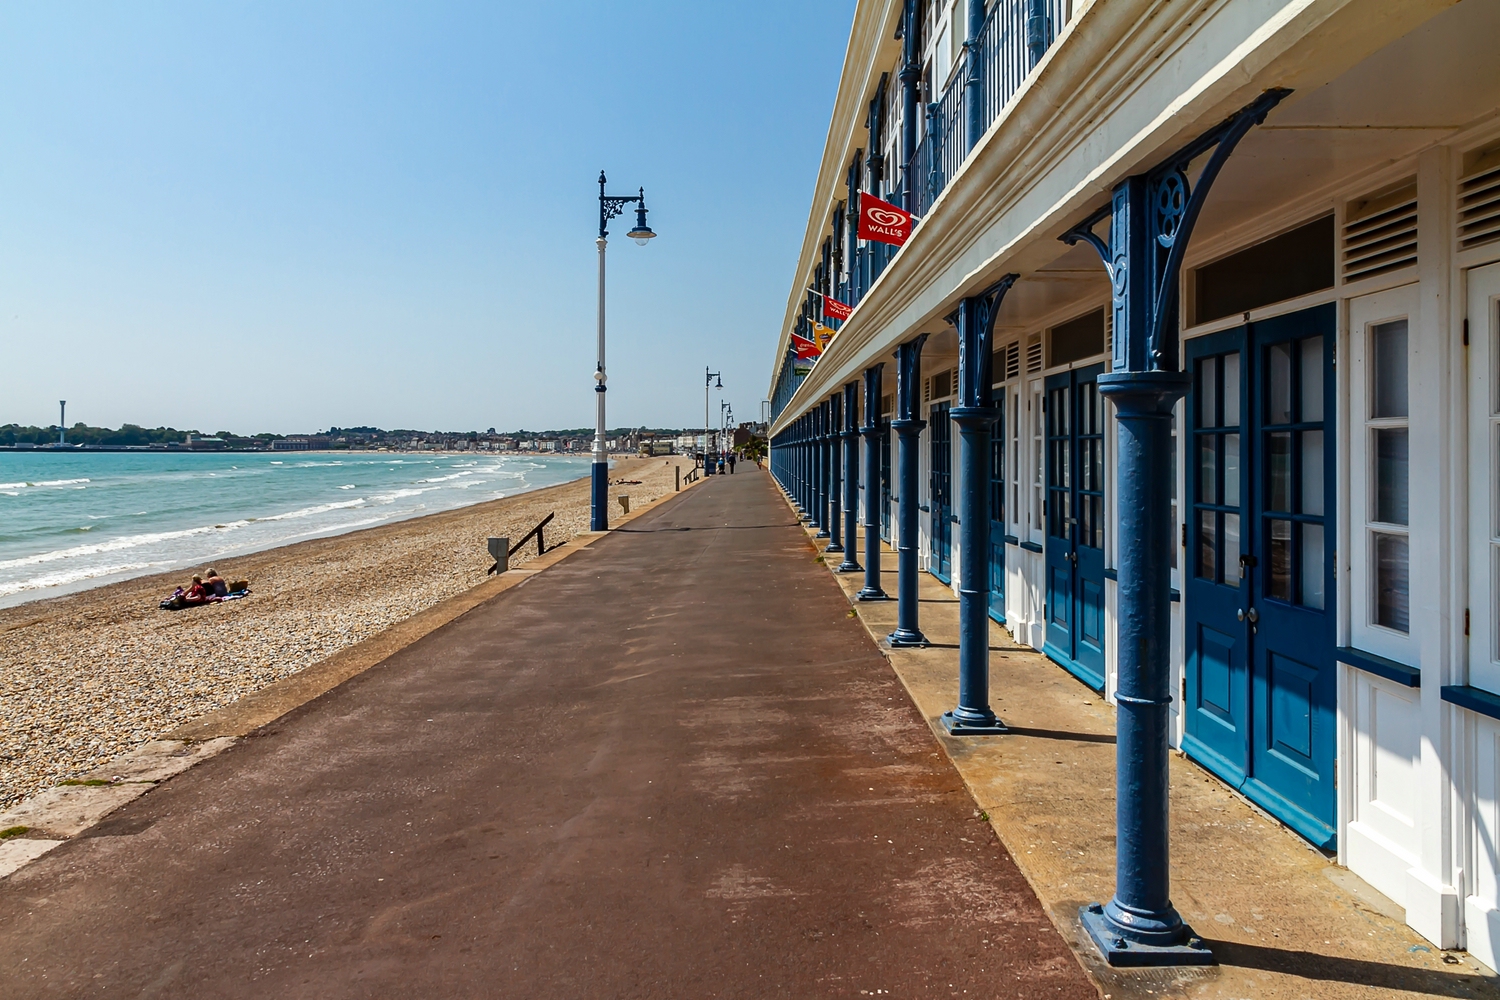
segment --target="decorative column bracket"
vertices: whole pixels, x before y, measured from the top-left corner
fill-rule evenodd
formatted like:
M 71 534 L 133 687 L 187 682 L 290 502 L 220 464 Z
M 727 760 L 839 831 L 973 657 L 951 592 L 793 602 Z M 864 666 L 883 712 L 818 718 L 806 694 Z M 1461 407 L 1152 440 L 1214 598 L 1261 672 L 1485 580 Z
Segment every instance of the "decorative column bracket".
M 1171 559 L 1172 423 L 1174 406 L 1189 390 L 1192 374 L 1179 371 L 1179 282 L 1186 247 L 1211 186 L 1240 139 L 1291 91 L 1273 88 L 1154 168 L 1116 184 L 1109 206 L 1059 238 L 1068 245 L 1085 240 L 1099 252 L 1111 280 L 1114 335 L 1110 373 L 1098 377 L 1098 391 L 1114 404 L 1118 432 L 1116 498 L 1119 543 L 1117 557 L 1116 890 L 1108 904 L 1091 903 L 1080 911 L 1081 923 L 1111 966 L 1212 965 L 1214 955 L 1183 921 L 1170 900 L 1169 804 L 1170 610 Z M 1210 154 L 1194 185 L 1187 176 L 1188 165 L 1206 153 Z M 1107 215 L 1111 220 L 1108 244 L 1092 231 Z
M 1113 371 L 1176 371 L 1178 367 L 1176 327 L 1180 272 L 1187 245 L 1209 190 L 1228 158 L 1244 135 L 1292 91 L 1274 87 L 1145 174 L 1130 177 L 1116 186 L 1110 203 L 1059 238 L 1068 245 L 1087 242 L 1097 250 L 1111 279 L 1114 338 L 1111 367 Z M 1214 150 L 1194 185 L 1185 173 L 1191 162 L 1210 150 Z M 1108 244 L 1092 231 L 1104 218 L 1113 218 Z M 1117 335 L 1124 329 L 1146 330 L 1145 338 L 1128 338 Z M 1133 270 L 1143 269 L 1144 285 L 1132 286 Z
M 991 432 L 1000 414 L 993 401 L 992 343 L 994 323 L 1004 297 L 1020 276 L 1010 273 L 978 295 L 964 298 L 949 319 L 957 331 L 959 348 L 959 389 L 957 403 L 948 413 L 960 431 L 960 471 L 958 499 L 959 540 L 959 693 L 957 706 L 942 716 L 942 724 L 952 736 L 1000 735 L 1009 731 L 989 705 L 989 620 L 991 522 L 990 518 Z

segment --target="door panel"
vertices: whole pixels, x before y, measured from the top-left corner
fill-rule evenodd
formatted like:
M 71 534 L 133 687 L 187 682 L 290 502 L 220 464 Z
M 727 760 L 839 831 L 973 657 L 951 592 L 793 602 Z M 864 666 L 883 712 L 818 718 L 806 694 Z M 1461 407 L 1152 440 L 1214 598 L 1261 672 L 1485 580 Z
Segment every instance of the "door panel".
M 1189 397 L 1188 482 L 1192 535 L 1186 585 L 1185 750 L 1319 846 L 1330 847 L 1334 834 L 1334 549 L 1333 306 L 1326 306 L 1197 339 L 1188 344 L 1188 367 L 1194 378 Z
M 1046 528 L 1047 629 L 1044 652 L 1093 688 L 1102 689 L 1104 682 L 1104 647 L 1103 402 L 1095 383 L 1104 366 L 1097 365 L 1047 377 L 1045 384 Z
M 930 564 L 931 572 L 944 583 L 951 583 L 952 493 L 952 440 L 949 413 L 950 403 L 944 402 L 931 405 L 929 420 L 931 450 L 930 505 L 932 556 Z
M 990 496 L 990 588 L 989 611 L 992 619 L 1005 623 L 1005 579 L 1006 467 L 1006 394 L 1004 388 L 996 388 L 994 402 L 1000 417 L 993 428 L 992 441 Z

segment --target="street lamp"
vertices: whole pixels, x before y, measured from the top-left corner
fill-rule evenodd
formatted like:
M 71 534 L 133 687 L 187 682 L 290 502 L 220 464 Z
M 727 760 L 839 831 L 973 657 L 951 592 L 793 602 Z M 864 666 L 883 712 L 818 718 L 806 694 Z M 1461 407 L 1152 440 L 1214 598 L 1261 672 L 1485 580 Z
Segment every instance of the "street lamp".
M 712 475 L 712 467 L 709 461 L 709 437 L 711 433 L 711 428 L 709 424 L 709 401 L 710 389 L 715 381 L 718 380 L 717 388 L 722 389 L 721 373 L 713 372 L 706 365 L 705 372 L 704 450 L 704 475 Z
M 594 375 L 596 398 L 596 432 L 592 450 L 591 511 L 591 531 L 608 531 L 608 465 L 605 400 L 607 376 L 605 358 L 605 292 L 607 229 L 608 221 L 622 214 L 628 204 L 635 203 L 637 207 L 636 226 L 626 235 L 643 247 L 656 235 L 647 224 L 643 187 L 638 190 L 638 196 L 608 196 L 605 192 L 606 177 L 602 170 L 599 176 L 599 232 L 596 242 L 599 258 L 598 297 L 597 363 Z

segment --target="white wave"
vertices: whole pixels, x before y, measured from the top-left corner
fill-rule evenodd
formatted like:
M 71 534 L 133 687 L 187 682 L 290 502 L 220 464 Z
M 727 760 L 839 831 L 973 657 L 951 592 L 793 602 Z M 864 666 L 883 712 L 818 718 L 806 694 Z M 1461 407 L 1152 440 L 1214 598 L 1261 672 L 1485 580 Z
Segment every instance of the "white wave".
M 8 582 L 0 582 L 0 597 L 7 596 L 29 590 L 36 590 L 65 585 L 90 579 L 167 565 L 163 563 L 141 562 L 84 567 Z
M 66 479 L 46 481 L 42 481 L 29 485 L 42 486 L 65 486 L 79 484 L 85 484 L 92 481 L 87 478 L 75 478 L 73 479 Z
M 16 490 L 35 485 L 34 483 L 24 482 L 6 483 L 0 483 L 0 490 Z
M 351 508 L 364 505 L 367 501 L 363 498 L 355 498 L 348 501 L 318 505 L 289 512 L 251 519 L 257 523 L 263 522 L 287 520 L 305 517 L 334 510 Z
M 129 549 L 160 542 L 235 529 L 248 525 L 249 521 L 242 520 L 220 525 L 204 526 L 174 531 L 149 533 L 118 538 L 93 544 L 75 546 L 8 560 L 0 561 L 0 570 L 45 564 L 51 562 Z
M 347 490 L 356 488 L 356 484 L 348 484 L 337 487 L 341 490 Z
M 420 483 L 436 483 L 449 481 L 475 474 L 479 470 L 475 469 L 468 469 L 446 476 L 436 477 L 421 479 L 416 482 Z

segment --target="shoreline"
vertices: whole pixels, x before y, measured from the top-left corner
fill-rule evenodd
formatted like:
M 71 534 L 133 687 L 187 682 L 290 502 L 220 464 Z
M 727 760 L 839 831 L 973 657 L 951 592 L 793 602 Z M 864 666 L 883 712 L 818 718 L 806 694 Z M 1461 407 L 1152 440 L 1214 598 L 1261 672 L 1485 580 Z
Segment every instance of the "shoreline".
M 302 670 L 485 581 L 491 560 L 484 539 L 493 534 L 518 539 L 551 511 L 557 514 L 547 530 L 549 547 L 588 530 L 589 478 L 585 477 L 507 497 L 325 537 L 305 539 L 218 562 L 225 578 L 249 578 L 253 594 L 248 599 L 176 612 L 159 611 L 156 603 L 186 577 L 184 571 L 151 574 L 0 609 L 0 806 L 6 806 Z M 628 493 L 634 507 L 674 492 L 673 466 L 692 461 L 682 456 L 620 459 L 610 480 L 640 480 L 639 484 L 610 486 L 612 511 L 618 512 L 617 496 Z M 510 561 L 514 569 L 537 557 L 531 543 Z
M 275 538 L 239 538 L 238 533 L 218 543 L 224 552 L 199 554 L 189 551 L 180 556 L 168 558 L 146 556 L 151 565 L 120 566 L 91 569 L 85 566 L 81 575 L 38 586 L 20 580 L 20 589 L 12 590 L 0 585 L 0 611 L 32 603 L 84 592 L 121 582 L 186 572 L 191 575 L 190 567 L 237 560 L 258 553 L 308 540 L 332 537 L 377 526 L 479 505 L 495 499 L 504 499 L 561 484 L 553 482 L 541 487 L 526 486 L 505 496 L 464 502 L 458 506 L 436 506 L 432 509 L 388 510 L 383 501 L 405 494 L 411 487 L 396 483 L 383 486 L 367 484 L 367 489 L 375 491 L 375 502 L 357 508 L 357 512 L 369 512 L 375 516 L 362 522 L 323 525 Z M 375 452 L 355 453 L 347 451 L 307 452 L 286 453 L 292 457 L 270 461 L 272 466 L 303 463 L 319 464 L 318 459 L 334 458 L 331 465 L 342 466 L 346 461 L 365 462 Z M 246 512 L 241 515 L 219 517 L 223 524 L 213 524 L 214 528 L 258 528 L 262 522 L 280 521 L 289 516 L 289 508 Z M 138 529 L 148 540 L 158 532 L 185 537 L 213 535 L 206 517 L 198 520 L 188 519 L 179 524 L 159 524 Z M 387 452 L 393 460 L 407 463 L 462 459 L 464 452 Z M 586 476 L 589 464 L 587 456 L 562 456 L 579 460 L 568 463 Z M 559 457 L 493 453 L 496 458 L 527 460 Z M 43 551 L 16 553 L 19 561 L 56 554 Z M 635 460 L 641 456 L 618 455 L 611 458 L 613 464 Z M 99 543 L 106 552 L 118 538 L 105 537 Z M 94 536 L 75 538 L 76 544 L 88 547 Z M 45 481 L 25 484 L 29 486 L 55 486 L 60 484 Z M 290 517 L 305 514 L 307 510 L 291 510 Z M 380 490 L 397 490 L 395 494 L 380 495 Z M 225 453 L 206 453 L 224 459 Z M 521 482 L 526 483 L 527 474 L 521 471 Z M 512 470 L 500 469 L 501 473 L 518 474 Z M 267 453 L 241 453 L 264 457 Z M 53 544 L 69 544 L 58 538 Z M 152 453 L 172 458 L 169 453 Z M 476 453 L 481 462 L 485 453 Z M 5 472 L 0 471 L 0 480 L 5 479 Z M 309 497 L 307 503 L 319 503 Z M 417 486 L 427 481 L 418 479 Z M 555 467 L 550 471 L 564 471 Z

